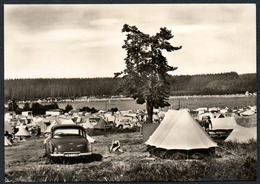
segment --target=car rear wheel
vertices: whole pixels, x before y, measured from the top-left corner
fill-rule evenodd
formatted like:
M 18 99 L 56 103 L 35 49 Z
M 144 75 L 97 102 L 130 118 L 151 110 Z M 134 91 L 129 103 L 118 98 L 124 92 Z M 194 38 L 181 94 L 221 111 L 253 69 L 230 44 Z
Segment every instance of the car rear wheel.
M 50 155 L 47 155 L 47 162 L 48 164 L 52 164 L 56 162 L 54 162 L 54 157 L 53 159 Z
M 69 164 L 69 160 L 65 159 L 67 158 L 62 158 L 62 164 L 65 165 Z

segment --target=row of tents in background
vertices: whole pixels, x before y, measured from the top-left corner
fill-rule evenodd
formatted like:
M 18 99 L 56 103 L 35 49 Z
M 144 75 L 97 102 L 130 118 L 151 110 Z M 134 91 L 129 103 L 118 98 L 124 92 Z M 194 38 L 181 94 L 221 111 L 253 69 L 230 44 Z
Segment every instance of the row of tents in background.
M 92 116 L 96 117 L 101 116 L 105 121 L 109 122 L 113 122 L 120 121 L 118 117 L 123 117 L 120 119 L 129 119 L 133 122 L 145 122 L 147 117 L 146 111 L 141 109 L 136 111 L 132 110 L 124 111 L 118 111 L 114 113 L 113 112 L 105 111 L 100 110 L 99 112 L 94 114 L 86 112 L 81 112 L 78 110 L 72 110 L 68 113 L 62 115 L 60 109 L 54 109 L 54 110 L 46 112 L 46 116 L 42 118 L 51 117 L 58 117 L 62 118 L 71 119 L 77 123 L 82 123 L 88 118 Z M 220 118 L 234 116 L 251 116 L 257 112 L 256 106 L 249 106 L 242 108 L 236 108 L 230 109 L 226 107 L 225 109 L 221 109 L 216 107 L 209 108 L 205 107 L 200 108 L 190 111 L 194 118 L 201 121 L 204 116 L 209 116 L 212 118 Z M 5 121 L 15 124 L 24 124 L 24 125 L 33 123 L 35 121 L 35 117 L 33 117 L 31 111 L 24 111 L 21 115 L 17 115 L 13 112 L 5 112 Z M 160 122 L 164 117 L 166 111 L 159 109 L 154 109 L 153 121 L 156 123 Z
M 6 113 L 5 118 L 5 139 L 10 140 L 5 145 L 9 145 L 14 138 L 20 140 L 24 137 L 28 137 L 32 135 L 46 134 L 50 133 L 52 127 L 57 124 L 77 124 L 81 125 L 86 129 L 109 129 L 113 127 L 120 128 L 125 128 L 142 127 L 144 120 L 145 122 L 146 115 L 145 111 L 141 110 L 136 111 L 131 110 L 127 111 L 121 111 L 115 113 L 100 111 L 96 114 L 92 114 L 88 113 L 84 114 L 77 113 L 60 115 L 58 116 L 38 117 L 34 117 L 30 115 L 15 115 L 10 113 Z M 231 111 L 227 108 L 225 110 L 217 108 L 199 108 L 193 111 L 186 110 L 191 117 L 188 118 L 187 112 L 185 116 L 177 113 L 172 113 L 172 109 L 165 112 L 161 110 L 155 110 L 154 121 L 157 127 L 165 122 L 170 122 L 175 121 L 177 117 L 181 123 L 173 129 L 176 131 L 188 131 L 186 130 L 196 131 L 196 127 L 184 123 L 188 123 L 196 119 L 196 123 L 201 122 L 204 116 L 211 116 L 212 126 L 210 133 L 218 131 L 224 131 L 228 130 L 232 132 L 227 140 L 233 140 L 232 135 L 235 137 L 238 135 L 246 137 L 238 140 L 246 139 L 248 133 L 254 137 L 256 137 L 256 105 L 251 107 L 243 108 Z M 242 124 L 245 120 L 248 127 L 241 126 L 237 124 Z M 171 128 L 175 123 L 167 123 Z M 241 115 L 249 117 L 250 118 L 241 117 Z M 183 112 L 183 110 L 175 112 Z M 169 133 L 169 135 L 174 134 L 174 133 Z M 191 137 L 187 135 L 186 137 Z
M 76 114 L 75 116 L 75 114 L 71 116 L 65 115 L 56 116 L 40 117 L 31 117 L 26 119 L 21 119 L 20 117 L 7 119 L 6 120 L 5 122 L 9 124 L 11 127 L 15 127 L 20 125 L 33 126 L 39 126 L 41 133 L 49 133 L 52 126 L 56 125 L 57 124 L 77 124 L 81 125 L 86 129 L 109 129 L 113 127 L 114 126 L 118 128 L 132 128 L 136 126 L 141 126 L 140 122 L 136 116 L 137 115 L 131 116 L 133 115 L 116 115 L 114 116 L 109 113 L 105 114 L 104 113 L 100 114 L 89 114 L 89 116 L 83 116 Z
M 138 116 L 130 111 L 124 111 L 113 114 L 114 113 L 101 111 L 98 113 L 93 114 L 89 113 L 83 114 L 78 113 L 70 114 L 59 115 L 45 116 L 38 116 L 34 117 L 30 114 L 26 115 L 16 115 L 13 113 L 5 113 L 5 137 L 10 141 L 5 143 L 8 145 L 13 141 L 18 141 L 25 140 L 25 138 L 34 135 L 46 135 L 50 133 L 53 126 L 59 124 L 77 124 L 82 126 L 86 129 L 92 129 L 105 130 L 113 128 L 126 129 L 131 129 L 135 127 L 141 128 L 141 121 Z M 138 114 L 141 116 L 141 113 Z

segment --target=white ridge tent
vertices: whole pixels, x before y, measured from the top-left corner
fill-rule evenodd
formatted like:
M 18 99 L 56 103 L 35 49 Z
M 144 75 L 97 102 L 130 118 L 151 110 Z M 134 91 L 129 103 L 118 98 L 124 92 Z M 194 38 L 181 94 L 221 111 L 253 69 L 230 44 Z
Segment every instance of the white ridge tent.
M 21 137 L 28 137 L 32 135 L 25 129 L 25 126 L 19 126 L 16 128 L 19 128 L 18 132 L 14 135 L 16 136 Z
M 76 123 L 81 123 L 82 121 L 82 116 L 81 118 L 80 116 L 76 118 Z
M 236 126 L 229 136 L 225 139 L 225 142 L 229 141 L 234 142 L 245 143 L 249 141 L 250 139 L 257 140 L 257 126 L 252 127 L 248 128 L 249 127 L 243 127 L 239 125 L 236 125 Z
M 243 116 L 250 116 L 255 114 L 256 113 L 252 110 L 247 110 L 243 112 L 240 114 Z
M 51 128 L 55 125 L 60 124 L 57 120 L 54 120 L 50 123 L 52 124 L 48 126 L 45 130 L 45 131 L 42 132 L 44 133 L 50 133 L 51 132 Z
M 217 147 L 217 143 L 215 143 L 201 127 L 192 117 L 186 109 L 182 109 L 180 110 L 169 110 L 165 115 L 165 117 L 158 127 L 150 137 L 150 138 L 144 143 L 151 146 L 155 146 L 157 148 L 161 148 L 169 150 L 181 150 L 204 149 L 208 149 L 212 147 Z
M 4 146 L 12 146 L 12 143 L 8 140 L 6 136 L 4 136 L 5 142 Z
M 60 123 L 61 124 L 76 124 L 70 119 L 58 119 L 58 120 Z
M 113 116 L 112 113 L 107 113 L 105 114 L 104 115 L 107 121 L 111 121 L 114 122 L 115 118 L 114 114 Z
M 85 128 L 83 129 L 89 129 L 87 128 L 92 129 L 94 127 L 89 121 L 85 120 L 85 122 L 81 124 L 79 124 Z
M 237 124 L 235 118 L 233 117 L 228 117 L 224 118 L 212 118 L 211 121 L 213 127 L 211 128 L 210 126 L 210 130 L 230 130 L 234 129 L 234 128 L 236 125 Z

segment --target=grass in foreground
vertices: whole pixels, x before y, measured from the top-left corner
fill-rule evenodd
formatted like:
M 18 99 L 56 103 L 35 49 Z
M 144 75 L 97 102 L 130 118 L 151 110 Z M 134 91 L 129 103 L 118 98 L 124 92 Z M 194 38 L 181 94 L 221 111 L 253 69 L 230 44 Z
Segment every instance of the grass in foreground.
M 10 165 L 14 164 L 15 167 L 15 160 L 10 160 L 7 165 L 9 170 L 6 174 L 6 178 L 12 182 L 81 182 L 100 181 L 105 182 L 109 181 L 114 182 L 127 181 L 131 182 L 136 181 L 218 181 L 241 180 L 256 180 L 257 156 L 256 152 L 257 148 L 256 141 L 252 141 L 247 144 L 243 144 L 227 142 L 219 142 L 220 148 L 217 148 L 216 153 L 217 157 L 215 158 L 208 157 L 201 160 L 175 160 L 163 159 L 152 156 L 138 156 L 141 152 L 137 144 L 131 144 L 131 148 L 133 152 L 126 152 L 122 154 L 109 155 L 109 159 L 105 159 L 102 161 L 97 161 L 89 163 L 81 163 L 64 165 L 58 164 L 47 164 L 40 161 L 36 161 L 37 156 L 31 155 L 32 158 L 28 158 L 28 151 L 25 161 L 25 165 L 30 164 L 26 167 L 19 162 L 19 166 L 23 166 L 23 169 L 16 169 Z M 36 150 L 37 145 L 31 147 Z M 26 155 L 24 151 L 21 155 Z
M 182 181 L 216 181 L 239 180 L 256 180 L 256 160 L 250 157 L 246 157 L 239 160 L 234 160 L 234 159 L 223 161 L 212 159 L 197 161 L 167 162 L 163 164 L 157 163 L 144 163 L 134 160 L 127 166 L 115 165 L 111 162 L 103 162 L 99 165 L 95 166 L 79 164 L 77 165 L 65 165 L 39 166 L 35 168 L 31 168 L 26 171 L 21 171 L 11 176 L 6 176 L 11 180 L 26 182 L 69 182 L 104 181 Z

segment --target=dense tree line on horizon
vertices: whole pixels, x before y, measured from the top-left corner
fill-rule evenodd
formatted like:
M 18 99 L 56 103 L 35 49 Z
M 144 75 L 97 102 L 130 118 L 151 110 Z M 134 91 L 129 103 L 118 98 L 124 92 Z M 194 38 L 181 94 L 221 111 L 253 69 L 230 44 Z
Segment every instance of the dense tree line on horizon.
M 15 99 L 24 100 L 36 99 L 57 98 L 75 98 L 83 96 L 109 97 L 121 94 L 118 88 L 123 79 L 119 78 L 77 78 L 69 79 L 63 78 L 65 79 L 12 79 L 4 80 L 5 84 L 4 88 L 5 92 L 5 100 L 11 100 Z M 173 76 L 169 79 L 174 82 L 170 89 L 170 95 L 197 95 L 220 94 L 230 94 L 245 93 L 246 91 L 255 92 L 257 91 L 257 78 L 255 73 L 251 74 L 243 74 L 239 75 L 235 72 L 228 73 L 214 74 L 188 75 Z
M 60 109 L 63 113 L 68 113 L 73 109 L 72 105 L 68 104 L 67 105 L 64 109 L 59 108 L 58 104 L 56 102 L 44 105 L 37 102 L 31 104 L 31 106 L 27 101 L 22 108 L 18 106 L 16 100 L 13 100 L 8 103 L 7 111 L 13 111 L 17 114 L 21 114 L 24 111 L 32 111 L 32 115 L 45 115 L 48 110 Z M 86 112 L 95 113 L 99 111 L 93 107 L 92 108 L 84 106 L 84 107 L 80 109 L 80 112 Z M 112 113 L 113 112 L 115 112 L 119 109 L 115 108 L 111 108 Z
M 199 75 L 184 75 L 175 77 L 175 82 L 171 89 L 171 94 L 174 95 L 211 95 L 232 94 L 245 93 L 246 91 L 255 92 L 257 91 L 257 87 L 256 74 L 245 74 L 239 75 L 235 72 L 228 73 L 215 74 Z

